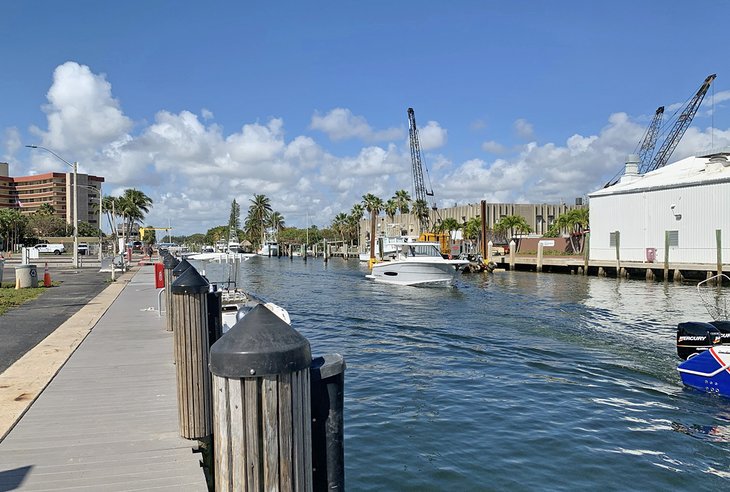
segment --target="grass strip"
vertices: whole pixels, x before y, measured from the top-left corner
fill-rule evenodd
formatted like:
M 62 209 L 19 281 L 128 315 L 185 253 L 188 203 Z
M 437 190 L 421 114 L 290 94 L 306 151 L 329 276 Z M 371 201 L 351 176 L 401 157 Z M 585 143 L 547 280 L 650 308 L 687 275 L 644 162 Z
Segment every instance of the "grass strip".
M 0 284 L 0 316 L 10 309 L 19 306 L 24 303 L 40 296 L 46 289 L 45 287 L 15 289 L 13 283 L 8 282 Z

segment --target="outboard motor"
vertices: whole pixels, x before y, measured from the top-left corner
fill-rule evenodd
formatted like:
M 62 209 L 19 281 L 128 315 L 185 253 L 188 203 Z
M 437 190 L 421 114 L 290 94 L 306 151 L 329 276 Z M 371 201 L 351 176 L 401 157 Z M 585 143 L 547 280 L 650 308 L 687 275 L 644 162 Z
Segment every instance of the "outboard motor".
M 717 320 L 708 322 L 715 327 L 721 334 L 722 344 L 730 344 L 730 321 L 726 320 Z
M 677 354 L 683 361 L 697 354 L 722 343 L 722 334 L 719 329 L 710 323 L 702 322 L 686 322 L 678 324 L 677 333 Z M 730 333 L 727 334 L 730 338 Z

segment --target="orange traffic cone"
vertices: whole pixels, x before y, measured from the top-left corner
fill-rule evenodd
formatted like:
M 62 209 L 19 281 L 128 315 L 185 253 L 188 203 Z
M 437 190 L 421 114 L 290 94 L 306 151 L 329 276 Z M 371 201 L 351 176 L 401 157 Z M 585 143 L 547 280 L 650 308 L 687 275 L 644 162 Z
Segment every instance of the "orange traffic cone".
M 44 287 L 50 287 L 52 286 L 52 282 L 50 272 L 49 274 L 47 263 L 45 263 L 44 276 Z

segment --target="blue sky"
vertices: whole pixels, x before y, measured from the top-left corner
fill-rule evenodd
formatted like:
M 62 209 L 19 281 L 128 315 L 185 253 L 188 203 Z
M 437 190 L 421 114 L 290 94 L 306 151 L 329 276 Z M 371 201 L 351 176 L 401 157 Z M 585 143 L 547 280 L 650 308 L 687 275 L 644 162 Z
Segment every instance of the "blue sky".
M 79 160 L 82 171 L 106 177 L 105 193 L 117 194 L 129 186 L 144 190 L 155 202 L 146 222 L 151 226 L 172 223 L 176 233 L 202 232 L 227 220 L 230 202 L 235 197 L 245 210 L 253 193 L 265 193 L 289 225 L 305 226 L 306 218 L 324 228 L 336 213 L 349 210 L 367 192 L 387 199 L 398 189 L 412 190 L 406 109 L 413 106 L 420 131 L 423 156 L 439 206 L 479 202 L 569 202 L 599 187 L 622 167 L 626 154 L 633 152 L 658 105 L 667 105 L 666 119 L 694 93 L 708 74 L 718 73 L 715 82 L 672 160 L 730 143 L 730 73 L 727 54 L 730 3 L 717 0 L 698 4 L 676 1 L 549 2 L 435 1 L 192 2 L 184 1 L 29 1 L 0 3 L 0 68 L 0 160 L 10 162 L 12 176 L 66 169 L 49 155 L 24 148 L 27 143 L 47 146 L 69 160 Z

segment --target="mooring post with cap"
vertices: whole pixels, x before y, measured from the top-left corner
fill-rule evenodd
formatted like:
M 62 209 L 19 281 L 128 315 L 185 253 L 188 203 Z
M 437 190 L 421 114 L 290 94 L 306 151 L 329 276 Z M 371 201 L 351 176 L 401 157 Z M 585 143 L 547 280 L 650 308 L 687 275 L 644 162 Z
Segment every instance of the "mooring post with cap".
M 212 414 L 211 380 L 208 368 L 209 345 L 207 300 L 209 289 L 209 282 L 200 275 L 194 267 L 190 266 L 174 280 L 172 285 L 174 321 L 173 338 L 178 400 L 179 429 L 181 437 L 189 439 L 202 439 L 212 435 Z
M 218 492 L 244 490 L 282 490 L 313 491 L 310 376 L 311 354 L 309 341 L 263 305 L 257 305 L 210 348 L 210 369 L 213 381 L 213 428 L 215 487 Z
M 165 284 L 165 304 L 166 318 L 165 331 L 172 331 L 174 325 L 172 307 L 172 292 L 171 288 L 173 280 L 173 270 L 180 262 L 173 255 L 166 251 L 163 255 L 164 278 Z

